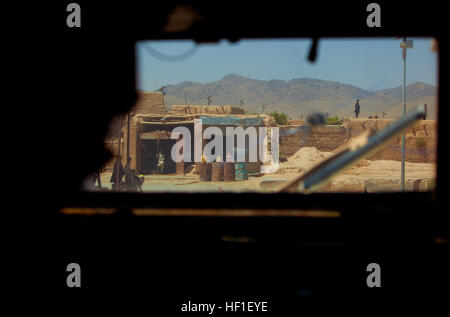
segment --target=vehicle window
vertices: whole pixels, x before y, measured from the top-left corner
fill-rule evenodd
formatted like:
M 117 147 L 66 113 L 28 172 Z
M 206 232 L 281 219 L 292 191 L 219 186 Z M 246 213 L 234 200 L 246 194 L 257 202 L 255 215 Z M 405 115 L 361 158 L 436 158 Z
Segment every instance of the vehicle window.
M 307 57 L 312 41 L 307 39 L 271 40 L 242 40 L 236 43 L 224 41 L 212 44 L 196 44 L 190 41 L 143 41 L 136 44 L 137 102 L 129 113 L 119 116 L 113 121 L 105 145 L 113 156 L 102 170 L 86 179 L 84 187 L 88 190 L 155 192 L 252 192 L 271 193 L 283 190 L 289 182 L 322 168 L 319 164 L 332 160 L 359 142 L 365 142 L 399 120 L 419 106 L 422 112 L 404 131 L 404 143 L 402 133 L 397 133 L 376 148 L 353 160 L 313 186 L 306 188 L 295 186 L 295 190 L 314 192 L 348 192 L 365 193 L 399 191 L 430 191 L 434 187 L 436 175 L 438 84 L 437 80 L 438 58 L 433 38 L 373 38 L 369 39 L 323 39 L 319 40 L 317 60 L 309 63 Z M 406 51 L 406 61 L 401 55 Z

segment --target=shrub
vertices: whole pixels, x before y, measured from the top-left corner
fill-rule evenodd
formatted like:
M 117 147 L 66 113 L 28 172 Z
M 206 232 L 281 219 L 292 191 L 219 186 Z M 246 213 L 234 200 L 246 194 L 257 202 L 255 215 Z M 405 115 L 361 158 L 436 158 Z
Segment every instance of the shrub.
M 273 112 L 269 114 L 274 118 L 274 119 L 278 125 L 287 125 L 288 123 L 288 119 L 286 114 L 284 113 L 279 113 L 276 111 Z
M 328 125 L 341 125 L 343 123 L 343 119 L 340 119 L 336 116 L 332 117 L 327 117 L 326 120 L 325 124 Z

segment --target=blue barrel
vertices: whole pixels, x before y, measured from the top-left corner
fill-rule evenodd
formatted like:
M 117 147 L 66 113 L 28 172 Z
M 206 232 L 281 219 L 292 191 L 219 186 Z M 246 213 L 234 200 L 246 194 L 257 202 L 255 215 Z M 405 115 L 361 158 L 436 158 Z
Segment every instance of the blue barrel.
M 236 163 L 235 166 L 235 180 L 238 181 L 242 180 L 246 180 L 248 179 L 248 175 L 245 163 Z

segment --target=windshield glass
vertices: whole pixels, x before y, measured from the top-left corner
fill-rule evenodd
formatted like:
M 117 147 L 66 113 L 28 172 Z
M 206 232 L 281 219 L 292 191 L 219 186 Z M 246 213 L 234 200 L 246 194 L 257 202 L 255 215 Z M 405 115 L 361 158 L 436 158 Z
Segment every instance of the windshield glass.
M 282 40 L 242 40 L 233 44 L 227 41 L 211 44 L 196 44 L 190 41 L 149 41 L 136 43 L 137 102 L 131 112 L 115 118 L 105 143 L 113 158 L 101 170 L 87 179 L 84 186 L 87 190 L 101 190 L 159 192 L 278 192 L 289 182 L 306 174 L 322 162 L 347 150 L 355 138 L 378 133 L 398 120 L 407 112 L 421 106 L 426 112 L 405 130 L 404 138 L 399 133 L 309 190 L 317 192 L 347 192 L 428 191 L 434 188 L 436 170 L 437 114 L 437 79 L 438 59 L 432 38 L 407 38 L 407 48 L 401 48 L 403 39 L 389 38 L 367 39 L 323 39 L 319 41 L 316 61 L 310 62 L 307 58 L 311 44 L 310 39 Z M 402 51 L 406 51 L 406 60 L 402 56 Z

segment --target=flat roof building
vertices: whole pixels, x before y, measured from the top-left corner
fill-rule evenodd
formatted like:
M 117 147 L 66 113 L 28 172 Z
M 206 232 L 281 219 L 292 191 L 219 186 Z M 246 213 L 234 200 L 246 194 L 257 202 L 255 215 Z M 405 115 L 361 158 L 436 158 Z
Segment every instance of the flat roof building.
M 115 133 L 106 141 L 112 151 L 117 157 L 120 142 L 120 154 L 122 163 L 126 162 L 127 150 L 131 159 L 131 168 L 136 169 L 139 173 L 148 174 L 156 172 L 158 153 L 163 153 L 165 157 L 164 174 L 175 174 L 176 164 L 171 158 L 171 150 L 177 140 L 171 138 L 171 132 L 176 127 L 185 127 L 191 132 L 191 148 L 194 149 L 193 141 L 194 131 L 194 119 L 202 119 L 202 131 L 210 126 L 216 126 L 223 130 L 224 136 L 226 127 L 271 126 L 276 125 L 270 115 L 246 115 L 243 108 L 231 105 L 174 105 L 169 112 L 165 107 L 163 94 L 158 92 L 139 92 L 137 102 L 130 114 L 130 124 L 128 133 L 128 123 L 125 118 L 115 123 Z M 249 164 L 248 169 L 250 173 L 259 171 L 260 162 Z M 110 161 L 106 169 L 111 169 L 114 163 Z M 193 164 L 194 159 L 192 150 L 192 158 L 189 164 Z M 202 150 L 206 143 L 203 139 Z M 224 148 L 226 143 L 224 139 Z

